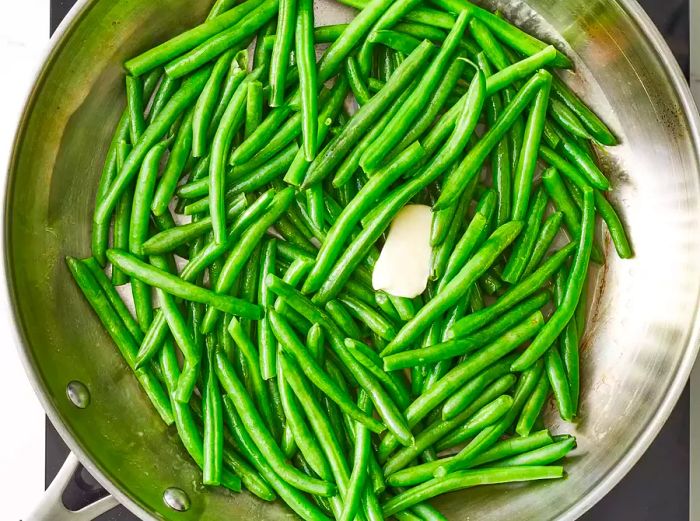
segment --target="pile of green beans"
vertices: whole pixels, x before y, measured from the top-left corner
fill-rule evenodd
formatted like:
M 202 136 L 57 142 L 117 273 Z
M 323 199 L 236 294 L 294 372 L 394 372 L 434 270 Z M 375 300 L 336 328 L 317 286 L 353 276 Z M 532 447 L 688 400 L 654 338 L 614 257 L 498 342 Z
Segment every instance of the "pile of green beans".
M 300 518 L 379 521 L 388 518 L 435 521 L 446 519 L 427 502 L 440 494 L 475 486 L 563 477 L 562 459 L 577 446 L 573 436 L 553 436 L 544 426 L 545 403 L 551 397 L 562 420 L 576 421 L 580 399 L 580 345 L 585 333 L 590 264 L 605 262 L 605 242 L 595 236 L 597 215 L 606 223 L 610 243 L 622 259 L 634 256 L 622 222 L 606 193 L 614 186 L 596 161 L 598 147 L 618 144 L 614 134 L 557 75 L 556 67 L 572 66 L 565 54 L 468 0 L 433 0 L 430 8 L 415 0 L 340 0 L 359 10 L 350 23 L 314 28 L 313 0 L 217 0 L 205 22 L 125 62 L 126 106 L 109 144 L 96 195 L 90 258 L 67 258 L 67 268 L 163 421 L 177 430 L 184 447 L 202 471 L 202 485 L 247 491 L 268 502 L 280 497 Z M 372 271 L 393 217 L 408 203 L 433 206 L 431 276 L 424 294 L 411 299 L 372 289 Z M 326 46 L 318 62 L 316 44 Z

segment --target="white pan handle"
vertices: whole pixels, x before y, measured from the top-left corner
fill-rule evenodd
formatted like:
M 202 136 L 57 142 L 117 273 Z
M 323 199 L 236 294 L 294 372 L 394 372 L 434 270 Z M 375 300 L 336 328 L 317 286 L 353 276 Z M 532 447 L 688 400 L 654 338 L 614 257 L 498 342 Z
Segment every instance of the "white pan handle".
M 39 502 L 28 516 L 24 517 L 22 521 L 90 521 L 118 505 L 117 500 L 110 495 L 100 499 L 78 511 L 70 511 L 64 506 L 62 498 L 64 492 L 80 464 L 77 458 L 73 453 L 69 453 L 67 459 Z

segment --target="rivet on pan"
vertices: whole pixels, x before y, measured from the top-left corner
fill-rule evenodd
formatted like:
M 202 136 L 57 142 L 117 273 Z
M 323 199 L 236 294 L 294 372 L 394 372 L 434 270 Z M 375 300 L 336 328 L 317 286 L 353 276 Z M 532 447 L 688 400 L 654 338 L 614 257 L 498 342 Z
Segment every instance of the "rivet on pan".
M 79 381 L 72 381 L 67 384 L 66 390 L 66 394 L 69 400 L 78 408 L 83 409 L 87 407 L 90 403 L 90 399 L 91 399 L 89 391 L 85 385 Z
M 174 487 L 170 487 L 164 491 L 163 498 L 165 504 L 170 508 L 176 511 L 184 512 L 190 508 L 190 500 L 187 494 L 181 489 Z

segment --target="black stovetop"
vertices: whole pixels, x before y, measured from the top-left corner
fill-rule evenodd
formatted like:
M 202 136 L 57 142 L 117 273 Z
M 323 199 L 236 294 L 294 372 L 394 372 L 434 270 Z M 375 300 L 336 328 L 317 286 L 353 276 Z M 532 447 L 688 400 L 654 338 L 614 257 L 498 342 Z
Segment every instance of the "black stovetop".
M 631 471 L 609 494 L 580 519 L 587 521 L 610 521 L 622 519 L 634 519 L 638 521 L 686 521 L 689 516 L 689 392 L 686 388 L 672 414 L 653 444 Z M 689 0 L 638 0 L 662 33 L 687 77 L 689 64 Z M 105 494 L 88 474 L 81 470 L 63 498 L 67 508 L 78 509 Z M 46 484 L 51 483 L 69 451 L 47 419 L 46 434 Z M 76 0 L 51 0 L 50 20 L 52 33 Z M 137 517 L 130 513 L 123 507 L 118 507 L 96 519 L 100 521 L 138 521 Z

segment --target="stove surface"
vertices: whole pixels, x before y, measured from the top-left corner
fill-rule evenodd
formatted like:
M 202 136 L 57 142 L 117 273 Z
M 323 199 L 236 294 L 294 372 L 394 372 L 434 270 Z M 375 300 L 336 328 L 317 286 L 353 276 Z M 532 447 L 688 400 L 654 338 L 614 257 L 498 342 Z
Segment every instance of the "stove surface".
M 634 519 L 638 521 L 681 521 L 689 519 L 689 392 L 686 388 L 670 418 L 648 450 L 624 479 L 602 500 L 579 519 L 587 521 L 609 521 L 621 519 Z M 638 0 L 660 30 L 687 77 L 689 64 L 689 0 Z M 68 508 L 77 509 L 106 494 L 84 469 L 79 472 L 63 498 Z M 46 432 L 46 484 L 51 483 L 69 451 L 47 419 Z M 76 0 L 51 0 L 51 32 L 53 32 Z M 138 521 L 138 518 L 120 506 L 98 517 L 97 521 Z

